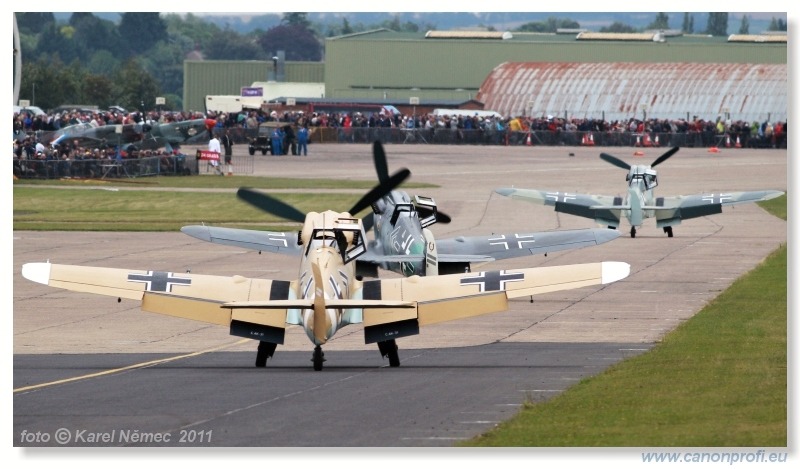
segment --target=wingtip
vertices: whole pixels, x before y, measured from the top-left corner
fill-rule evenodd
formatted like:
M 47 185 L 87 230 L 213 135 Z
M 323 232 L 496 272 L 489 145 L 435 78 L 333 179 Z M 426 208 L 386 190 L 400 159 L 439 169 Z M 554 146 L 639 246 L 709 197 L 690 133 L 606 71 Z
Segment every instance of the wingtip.
M 611 241 L 620 237 L 621 236 L 621 232 L 617 230 L 607 229 L 597 229 L 595 232 L 596 244 L 602 244 Z
M 27 263 L 22 266 L 22 274 L 24 278 L 34 282 L 46 285 L 49 283 L 51 263 Z
M 612 262 L 608 261 L 606 262 L 602 262 L 602 276 L 601 280 L 602 284 L 612 283 L 627 277 L 630 273 L 630 264 L 623 262 Z
M 514 188 L 497 188 L 499 189 L 495 189 L 495 192 L 501 195 L 505 196 L 509 196 L 514 192 Z
M 205 241 L 211 241 L 210 230 L 208 226 L 202 225 L 190 225 L 181 227 L 181 232 L 192 237 Z

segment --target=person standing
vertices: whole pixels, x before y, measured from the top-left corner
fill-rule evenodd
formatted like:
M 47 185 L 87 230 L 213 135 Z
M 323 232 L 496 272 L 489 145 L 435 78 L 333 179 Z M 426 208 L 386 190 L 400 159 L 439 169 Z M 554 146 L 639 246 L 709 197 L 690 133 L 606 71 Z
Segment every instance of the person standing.
M 232 174 L 232 149 L 233 143 L 232 139 L 229 134 L 229 130 L 230 129 L 226 128 L 222 137 L 221 140 L 222 147 L 224 148 L 224 159 L 226 167 L 227 174 L 230 175 Z
M 309 131 L 308 127 L 306 123 L 299 128 L 297 134 L 297 155 L 307 156 L 307 152 L 309 137 Z
M 209 141 L 208 146 L 208 152 L 215 152 L 217 156 L 217 159 L 211 159 L 210 163 L 214 168 L 216 172 L 221 174 L 221 169 L 220 171 L 219 164 L 220 146 L 220 142 L 218 138 L 212 135 L 212 137 Z

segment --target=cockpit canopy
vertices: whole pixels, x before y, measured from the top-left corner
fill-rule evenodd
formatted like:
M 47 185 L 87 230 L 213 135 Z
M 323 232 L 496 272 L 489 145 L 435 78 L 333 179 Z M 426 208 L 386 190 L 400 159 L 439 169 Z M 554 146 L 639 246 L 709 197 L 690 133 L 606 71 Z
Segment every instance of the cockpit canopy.
M 656 171 L 649 167 L 641 166 L 633 166 L 629 172 L 626 178 L 629 184 L 629 187 L 641 187 L 645 190 L 650 190 L 654 188 L 658 185 Z

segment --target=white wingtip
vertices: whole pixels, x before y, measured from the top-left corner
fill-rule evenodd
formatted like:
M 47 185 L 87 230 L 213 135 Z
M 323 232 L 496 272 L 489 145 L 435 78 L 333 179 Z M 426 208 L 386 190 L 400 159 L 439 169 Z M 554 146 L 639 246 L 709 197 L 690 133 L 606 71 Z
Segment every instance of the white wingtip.
M 22 273 L 23 277 L 29 280 L 46 285 L 49 283 L 51 264 L 49 263 L 27 263 L 22 266 Z
M 602 262 L 602 274 L 601 280 L 602 284 L 607 284 L 626 278 L 630 273 L 630 264 L 623 262 Z

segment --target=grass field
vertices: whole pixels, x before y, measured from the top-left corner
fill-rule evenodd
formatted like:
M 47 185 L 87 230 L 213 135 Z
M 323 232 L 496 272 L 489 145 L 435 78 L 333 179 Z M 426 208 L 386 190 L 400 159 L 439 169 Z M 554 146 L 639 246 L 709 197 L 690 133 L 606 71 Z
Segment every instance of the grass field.
M 538 404 L 529 404 L 513 419 L 503 424 L 462 446 L 552 447 L 787 447 L 787 248 L 784 244 L 758 267 L 741 278 L 699 313 L 669 334 L 651 351 L 619 363 L 597 376 L 586 379 L 552 400 Z M 759 205 L 786 220 L 786 195 Z
M 324 210 L 347 211 L 363 194 L 376 185 L 378 181 L 353 181 L 318 179 L 297 179 L 235 176 L 227 177 L 192 176 L 188 177 L 167 177 L 132 180 L 115 179 L 108 182 L 98 180 L 16 181 L 13 190 L 14 201 L 13 230 L 74 231 L 177 231 L 183 225 L 204 223 L 219 226 L 277 231 L 296 229 L 297 225 L 259 210 L 237 198 L 234 190 L 240 187 L 251 187 L 266 190 L 296 190 L 291 193 L 275 194 L 276 197 L 304 212 Z M 152 190 L 118 190 L 122 187 L 140 187 Z M 409 184 L 408 188 L 421 187 L 432 187 L 431 185 Z

